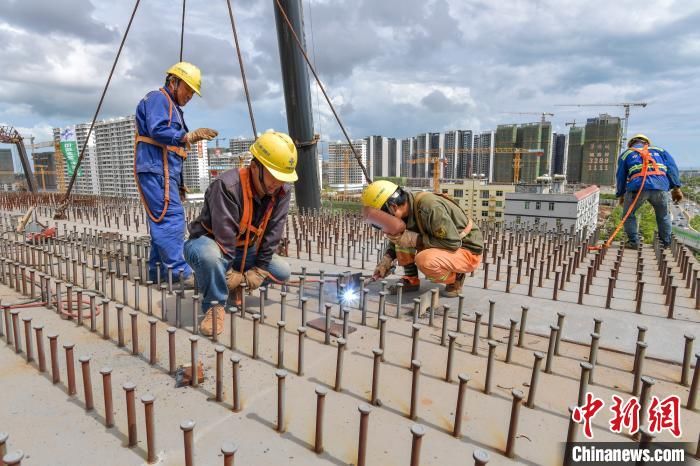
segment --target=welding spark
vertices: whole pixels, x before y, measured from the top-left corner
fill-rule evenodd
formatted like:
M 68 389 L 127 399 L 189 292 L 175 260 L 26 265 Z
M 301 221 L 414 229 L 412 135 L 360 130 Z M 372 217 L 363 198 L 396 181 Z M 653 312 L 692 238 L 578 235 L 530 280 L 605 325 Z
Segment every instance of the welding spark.
M 346 289 L 343 293 L 341 298 L 343 302 L 343 304 L 350 306 L 356 305 L 358 302 L 358 294 L 352 289 Z

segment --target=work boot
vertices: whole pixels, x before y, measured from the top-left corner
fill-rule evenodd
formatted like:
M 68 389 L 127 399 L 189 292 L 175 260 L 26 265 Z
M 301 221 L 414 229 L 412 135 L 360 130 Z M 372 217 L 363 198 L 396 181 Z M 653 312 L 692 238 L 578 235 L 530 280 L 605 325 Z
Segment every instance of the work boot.
M 184 290 L 193 290 L 195 287 L 195 278 L 193 272 L 190 276 L 181 281 L 183 282 L 182 283 Z M 178 288 L 181 286 L 181 282 L 179 280 L 173 282 L 173 286 L 174 288 Z
M 631 249 L 635 250 L 638 249 L 638 243 L 628 241 L 624 243 L 624 249 Z
M 448 297 L 452 298 L 456 297 L 461 293 L 464 283 L 467 274 L 462 273 L 458 273 L 453 283 L 446 285 L 445 289 L 441 293 L 443 297 Z
M 388 286 L 387 289 L 390 295 L 396 295 L 398 292 L 398 287 L 396 283 L 403 283 L 403 293 L 410 292 L 418 291 L 420 288 L 420 280 L 418 276 L 403 276 L 400 280 L 394 284 Z
M 224 305 L 218 304 L 213 306 L 206 312 L 205 316 L 200 325 L 200 330 L 203 336 L 213 336 L 213 321 L 216 317 L 217 335 L 223 333 L 225 318 L 225 314 Z

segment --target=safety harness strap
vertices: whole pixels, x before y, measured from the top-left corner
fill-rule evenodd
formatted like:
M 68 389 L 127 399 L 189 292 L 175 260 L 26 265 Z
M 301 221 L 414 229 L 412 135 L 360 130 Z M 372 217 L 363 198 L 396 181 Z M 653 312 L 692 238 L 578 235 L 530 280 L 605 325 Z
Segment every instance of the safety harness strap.
M 148 216 L 154 223 L 160 223 L 164 218 L 167 212 L 170 201 L 170 186 L 168 156 L 169 151 L 173 152 L 185 160 L 187 156 L 186 150 L 181 147 L 163 144 L 158 142 L 152 138 L 145 136 L 139 135 L 137 124 L 135 133 L 134 154 L 134 174 L 135 182 L 140 198 Z M 157 218 L 153 213 L 145 200 L 136 169 L 137 148 L 139 143 L 144 143 L 153 145 L 162 149 L 162 159 L 164 174 L 164 205 L 161 213 Z M 173 103 L 168 93 L 161 87 L 159 92 L 163 93 L 168 101 L 169 107 L 169 114 L 168 127 L 170 127 L 172 122 L 172 113 Z

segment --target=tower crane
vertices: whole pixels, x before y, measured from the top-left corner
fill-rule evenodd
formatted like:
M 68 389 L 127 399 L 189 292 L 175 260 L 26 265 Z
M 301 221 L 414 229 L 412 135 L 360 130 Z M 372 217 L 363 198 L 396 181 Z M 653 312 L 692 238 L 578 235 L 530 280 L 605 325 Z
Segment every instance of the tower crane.
M 571 122 L 565 122 L 565 126 L 571 126 L 575 128 L 576 126 L 576 121 L 575 119 Z
M 412 164 L 429 163 L 433 165 L 433 171 L 432 175 L 434 192 L 439 192 L 440 169 L 440 165 L 447 165 L 448 162 L 446 158 L 440 156 L 440 149 L 431 149 L 427 150 L 418 151 L 422 154 L 428 155 L 427 156 L 408 161 Z
M 553 113 L 543 112 L 502 112 L 506 114 L 528 115 L 540 115 L 541 117 L 541 122 L 543 125 L 546 121 L 546 117 L 548 116 L 553 117 L 554 115 Z
M 630 111 L 630 107 L 639 107 L 644 108 L 649 104 L 646 102 L 624 102 L 620 103 L 606 103 L 584 104 L 559 104 L 555 106 L 568 107 L 623 107 L 625 112 L 624 121 L 623 135 L 621 143 L 621 152 L 626 147 L 628 126 Z

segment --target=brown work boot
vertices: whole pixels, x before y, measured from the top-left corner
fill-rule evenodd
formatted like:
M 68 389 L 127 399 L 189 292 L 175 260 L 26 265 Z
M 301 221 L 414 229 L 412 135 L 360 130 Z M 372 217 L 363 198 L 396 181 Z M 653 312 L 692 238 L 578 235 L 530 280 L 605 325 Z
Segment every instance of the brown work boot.
M 403 283 L 403 293 L 410 292 L 418 291 L 420 288 L 420 280 L 418 276 L 404 276 L 394 284 L 388 286 L 387 289 L 390 295 L 396 295 L 398 292 L 398 286 L 395 285 L 398 283 Z
M 441 294 L 444 297 L 451 297 L 449 298 L 457 297 L 461 293 L 464 283 L 467 274 L 462 273 L 458 273 L 453 283 L 447 285 Z
M 213 336 L 213 331 L 214 319 L 216 319 L 217 335 L 223 333 L 225 318 L 225 314 L 224 305 L 218 304 L 213 306 L 206 312 L 205 316 L 200 325 L 200 332 L 205 336 Z

